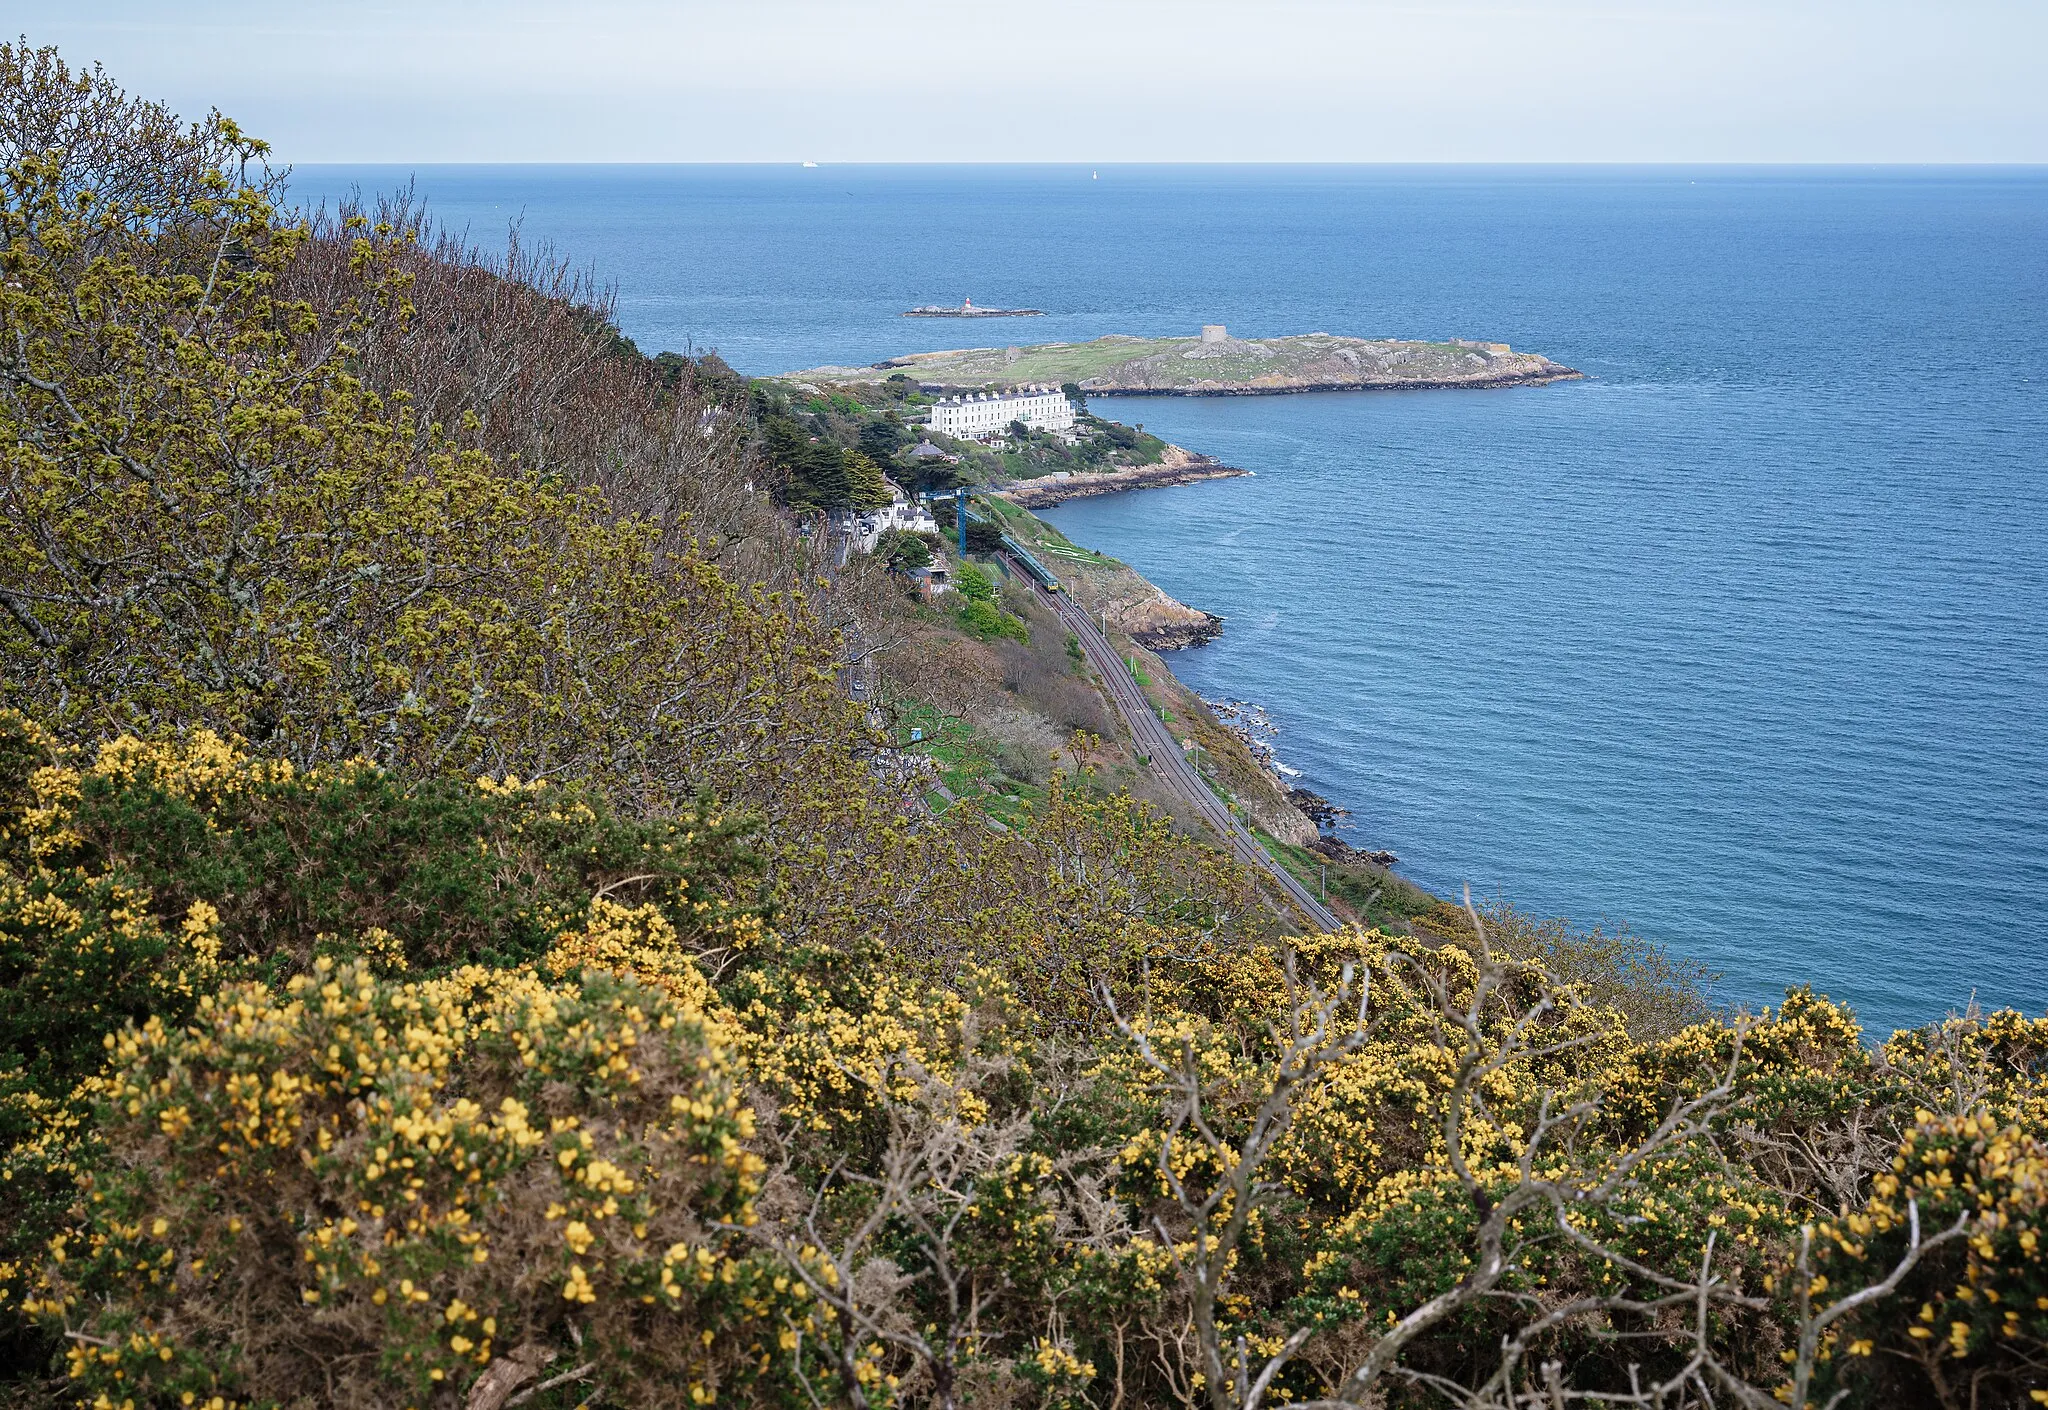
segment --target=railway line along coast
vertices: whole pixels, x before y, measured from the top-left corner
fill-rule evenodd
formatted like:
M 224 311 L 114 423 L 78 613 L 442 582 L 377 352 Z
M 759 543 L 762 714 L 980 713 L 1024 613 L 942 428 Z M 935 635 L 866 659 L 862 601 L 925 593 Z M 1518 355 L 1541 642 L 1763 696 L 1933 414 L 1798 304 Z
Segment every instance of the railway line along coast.
M 1158 718 L 1128 666 L 1089 615 L 1068 596 L 1045 586 L 1019 562 L 1014 567 L 1020 576 L 1033 580 L 1032 593 L 1078 640 L 1082 651 L 1108 692 L 1133 739 L 1144 749 L 1153 769 L 1192 807 L 1234 857 L 1271 875 L 1294 907 L 1317 929 L 1330 932 L 1340 927 L 1337 917 L 1258 841 L 1187 760 L 1181 744 Z

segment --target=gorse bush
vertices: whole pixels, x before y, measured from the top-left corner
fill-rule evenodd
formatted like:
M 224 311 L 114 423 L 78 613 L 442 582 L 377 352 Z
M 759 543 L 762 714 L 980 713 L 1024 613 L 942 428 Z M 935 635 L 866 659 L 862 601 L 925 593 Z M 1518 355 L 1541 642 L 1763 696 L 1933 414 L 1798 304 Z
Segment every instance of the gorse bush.
M 300 764 L 359 754 L 416 772 L 601 776 L 662 802 L 794 760 L 820 733 L 843 737 L 845 704 L 818 663 L 822 630 L 799 602 L 740 592 L 661 520 L 542 467 L 496 461 L 482 446 L 484 418 L 465 407 L 459 424 L 420 424 L 407 387 L 373 388 L 359 359 L 413 321 L 415 233 L 354 216 L 324 241 L 275 217 L 268 182 L 240 172 L 264 150 L 216 118 L 178 157 L 190 171 L 179 208 L 151 205 L 123 186 L 94 187 L 52 154 L 14 153 L 0 217 L 0 318 L 9 334 L 0 405 L 7 426 L 8 492 L 0 501 L 0 601 L 16 628 L 5 637 L 7 697 L 61 732 L 200 722 Z M 288 275 L 314 252 L 346 269 L 326 306 L 290 294 Z
M 886 958 L 784 952 L 755 924 L 685 930 L 659 913 L 598 898 L 564 924 L 537 972 L 468 966 L 435 980 L 376 979 L 369 960 L 318 958 L 285 985 L 229 985 L 109 1038 L 111 1059 L 9 1157 L 9 1190 L 57 1173 L 69 1181 L 68 1212 L 7 1271 L 25 1314 L 71 1343 L 66 1379 L 76 1389 L 146 1389 L 274 1403 L 484 1403 L 561 1374 L 624 1404 L 687 1392 L 741 1399 L 999 1397 L 1109 1393 L 1112 1370 L 1140 1400 L 1203 1399 L 1202 1347 L 1243 1345 L 1262 1362 L 1300 1336 L 1270 1393 L 1315 1398 L 1343 1390 L 1358 1358 L 1433 1300 L 1455 1304 L 1402 1349 L 1406 1373 L 1481 1382 L 1535 1305 L 1599 1304 L 1593 1326 L 1558 1320 L 1531 1343 L 1581 1376 L 1626 1373 L 1601 1323 L 1658 1302 L 1659 1287 L 1718 1239 L 1714 1353 L 1724 1372 L 1772 1384 L 1781 1350 L 1796 1350 L 1802 1236 L 1807 1294 L 1867 1286 L 1899 1264 L 1909 1222 L 1960 1230 L 1875 1314 L 1843 1323 L 1811 1359 L 1817 1384 L 1898 1379 L 1874 1349 L 1918 1351 L 1934 1373 L 1992 1378 L 2041 1345 L 2036 1239 L 2042 1147 L 1991 1109 L 2038 1121 L 2040 1023 L 1964 1019 L 1942 1041 L 1866 1051 L 1840 1009 L 1807 997 L 1736 1032 L 1716 1022 L 1640 1045 L 1613 1011 L 1579 1003 L 1536 971 L 1453 949 L 1359 936 L 1156 960 L 1127 1041 L 1048 1038 L 995 975 L 957 994 L 924 995 L 890 978 Z M 1808 1094 L 1823 1085 L 1862 1123 L 1900 1122 L 1902 1135 L 1870 1142 L 1865 1194 L 1845 1212 L 1815 1219 L 1800 1206 L 1823 1172 L 1769 1174 L 1772 1137 L 1796 1118 L 1818 1140 Z M 1354 1039 L 1318 1065 L 1300 1060 L 1319 985 L 1341 989 L 1345 965 L 1369 974 L 1376 994 Z M 1227 1192 L 1250 1158 L 1245 1225 L 1214 1270 L 1207 1340 L 1193 1334 L 1203 1262 L 1236 1214 Z M 1627 1360 L 1667 1372 L 1687 1356 L 1685 1326 L 1651 1320 L 1626 1345 Z M 1970 1117 L 1912 1111 L 1913 1093 L 1960 1076 L 1980 1087 Z M 1932 1343 L 1915 1297 L 1947 1319 Z
M 729 1060 L 701 1009 L 594 971 L 587 980 L 551 987 L 529 974 L 466 968 L 438 981 L 378 982 L 364 965 L 321 962 L 278 992 L 253 984 L 207 997 L 179 1030 L 155 1020 L 116 1039 L 95 1112 L 98 1158 L 78 1182 L 83 1221 L 57 1238 L 21 1308 L 75 1332 L 66 1358 L 71 1394 L 146 1402 L 383 1404 L 432 1400 L 438 1387 L 480 1385 L 494 1364 L 543 1371 L 571 1322 L 619 1403 L 673 1404 L 676 1395 L 746 1373 L 783 1332 L 778 1310 L 802 1324 L 813 1313 L 771 1261 L 726 1227 L 750 1224 L 762 1164 L 743 1142 L 754 1133 Z
M 1974 1012 L 1873 1046 L 1847 1010 L 1803 988 L 1755 1016 L 1706 1012 L 1695 973 L 1626 936 L 1581 935 L 1507 911 L 1417 910 L 1412 933 L 1292 936 L 1246 869 L 1089 776 L 1055 772 L 1000 831 L 967 802 L 933 818 L 841 679 L 897 589 L 826 560 L 756 489 L 784 474 L 817 504 L 859 501 L 871 470 L 754 411 L 723 365 L 638 357 L 588 289 L 531 251 L 491 265 L 436 235 L 407 198 L 306 219 L 280 212 L 262 148 L 219 117 L 193 128 L 42 51 L 1 47 L 0 445 L 0 1393 L 20 1406 L 886 1407 L 1637 1406 L 2048 1404 L 2048 1020 Z M 940 703 L 948 669 L 1017 667 L 1025 647 L 959 649 L 902 675 Z
M 0 850 L 11 864 L 0 899 L 0 1065 L 47 1098 L 60 1097 L 97 1064 L 101 1036 L 124 1020 L 181 1019 L 199 992 L 229 975 L 282 979 L 306 970 L 318 955 L 360 955 L 381 973 L 431 972 L 474 962 L 506 966 L 541 960 L 570 925 L 636 900 L 646 920 L 705 947 L 751 944 L 762 928 L 757 860 L 745 849 L 746 824 L 692 809 L 637 822 L 618 818 L 599 797 L 515 780 L 427 781 L 408 787 L 365 761 L 303 771 L 284 761 L 256 759 L 203 730 L 178 744 L 116 739 L 81 767 L 38 726 L 0 711 L 0 820 Z

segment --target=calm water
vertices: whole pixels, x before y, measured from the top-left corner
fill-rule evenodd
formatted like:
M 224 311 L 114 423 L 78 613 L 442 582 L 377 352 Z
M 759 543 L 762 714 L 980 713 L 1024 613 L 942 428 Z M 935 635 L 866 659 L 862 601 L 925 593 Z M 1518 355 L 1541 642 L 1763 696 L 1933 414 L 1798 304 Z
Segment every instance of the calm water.
M 1196 689 L 1265 702 L 1305 783 L 1352 808 L 1354 840 L 1396 850 L 1415 879 L 1448 892 L 1462 884 L 1586 921 L 1620 919 L 1726 972 L 1725 998 L 1767 1002 L 1797 979 L 1852 1001 L 1872 1028 L 1927 1020 L 1970 999 L 2043 1010 L 2048 996 L 2048 170 L 1201 169 L 586 168 L 424 169 L 419 182 L 439 213 L 490 244 L 514 217 L 618 284 L 621 321 L 646 350 L 715 346 L 743 371 L 766 372 L 965 343 L 1182 332 L 1212 321 L 1249 335 L 1310 331 L 1501 339 L 1587 370 L 1592 380 L 1535 390 L 1115 402 L 1106 411 L 1257 472 L 1255 478 L 1077 503 L 1053 514 L 1071 536 L 1129 560 L 1177 596 L 1230 618 L 1222 641 L 1174 661 Z M 906 323 L 902 308 L 969 297 L 1052 316 L 976 324 Z M 302 194 L 394 185 L 404 171 L 300 169 Z

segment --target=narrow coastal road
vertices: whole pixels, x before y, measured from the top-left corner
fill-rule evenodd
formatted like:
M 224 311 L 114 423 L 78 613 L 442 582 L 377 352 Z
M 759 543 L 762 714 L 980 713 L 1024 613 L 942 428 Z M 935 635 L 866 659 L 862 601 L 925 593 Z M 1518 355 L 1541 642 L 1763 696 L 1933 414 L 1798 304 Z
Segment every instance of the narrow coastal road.
M 1126 664 L 1086 612 L 1064 594 L 1047 592 L 1033 585 L 1039 601 L 1053 611 L 1080 642 L 1084 654 L 1107 687 L 1141 752 L 1147 753 L 1166 780 L 1216 832 L 1237 859 L 1269 872 L 1312 925 L 1329 932 L 1341 928 L 1337 918 L 1295 877 L 1283 867 L 1234 816 L 1187 759 L 1180 743 L 1154 712 Z M 1030 579 L 1018 568 L 1012 575 L 1021 582 Z

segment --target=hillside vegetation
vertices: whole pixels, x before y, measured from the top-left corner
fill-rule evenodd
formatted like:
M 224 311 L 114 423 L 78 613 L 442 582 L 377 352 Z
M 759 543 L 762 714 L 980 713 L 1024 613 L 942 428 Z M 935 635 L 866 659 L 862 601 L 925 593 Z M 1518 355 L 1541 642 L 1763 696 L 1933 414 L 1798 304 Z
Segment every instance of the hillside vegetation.
M 714 359 L 642 358 L 594 292 L 527 250 L 488 260 L 438 235 L 402 197 L 311 218 L 282 209 L 265 147 L 217 116 L 190 128 L 49 52 L 0 45 L 0 1094 L 0 1395 L 8 1405 L 116 1407 L 1096 1407 L 2038 1405 L 2048 1356 L 2048 1020 L 1975 1012 L 1869 1045 L 1846 1009 L 1800 987 L 1767 1014 L 1713 1014 L 1685 968 L 1638 944 L 1448 905 L 1417 910 L 1402 930 L 1285 936 L 1251 876 L 1118 787 L 1084 729 L 1000 819 L 970 800 L 934 809 L 890 713 L 851 690 L 884 643 L 913 659 L 892 709 L 937 708 L 953 651 L 1018 647 L 1047 673 L 1066 652 L 992 582 L 989 605 L 1026 629 L 985 641 L 912 601 L 879 559 L 837 560 L 810 507 L 866 474 Z

